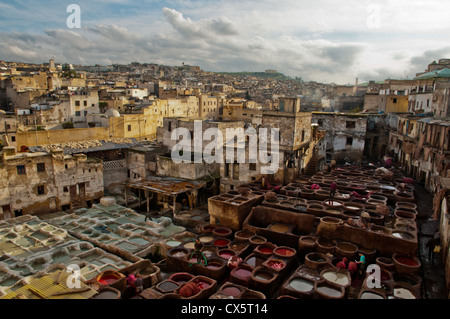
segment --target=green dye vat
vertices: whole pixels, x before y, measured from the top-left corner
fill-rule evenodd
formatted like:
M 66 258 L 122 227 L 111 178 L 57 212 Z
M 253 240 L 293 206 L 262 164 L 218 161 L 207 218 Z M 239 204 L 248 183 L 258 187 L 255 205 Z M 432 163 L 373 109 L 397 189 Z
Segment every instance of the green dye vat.
M 130 238 L 129 241 L 140 246 L 146 245 L 150 243 L 147 240 L 137 237 L 134 238 Z
M 71 259 L 71 256 L 64 254 L 58 254 L 53 256 L 52 255 L 53 262 L 56 263 L 61 263 L 63 264 Z
M 116 262 L 116 261 L 110 258 L 106 257 L 100 259 L 99 260 L 105 264 L 115 264 Z
M 178 241 L 170 240 L 166 242 L 167 245 L 173 247 L 175 247 L 181 244 L 181 241 Z
M 35 240 L 27 236 L 23 237 L 22 237 L 15 241 L 16 243 L 17 244 L 23 247 L 29 247 L 34 246 L 35 242 Z
M 5 287 L 9 287 L 15 284 L 15 283 L 19 280 L 13 277 L 9 277 L 9 278 L 5 280 L 0 283 L 0 286 Z
M 137 248 L 137 246 L 127 242 L 122 242 L 118 244 L 117 243 L 117 247 L 124 250 L 129 251 L 135 251 Z
M 36 232 L 32 234 L 32 238 L 33 237 L 37 239 L 42 240 L 42 241 L 47 239 L 50 237 L 45 234 L 38 232 Z

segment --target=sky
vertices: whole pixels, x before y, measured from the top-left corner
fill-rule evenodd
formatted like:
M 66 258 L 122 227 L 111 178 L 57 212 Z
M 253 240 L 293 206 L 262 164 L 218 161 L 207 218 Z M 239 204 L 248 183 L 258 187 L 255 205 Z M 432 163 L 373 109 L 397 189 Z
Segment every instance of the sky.
M 306 81 L 343 84 L 376 80 L 413 78 L 417 72 L 423 72 L 432 61 L 450 57 L 450 1 L 438 0 L 343 0 L 171 0 L 167 1 L 149 0 L 136 1 L 122 0 L 28 0 L 8 1 L 0 0 L 0 60 L 34 63 L 43 63 L 54 57 L 56 62 L 89 65 L 127 64 L 132 62 L 153 63 L 176 66 L 183 63 L 200 66 L 204 71 L 223 72 L 250 71 L 257 72 L 273 69 L 292 77 L 300 77 Z M 79 7 L 79 19 L 74 19 L 76 12 L 67 9 L 73 3 Z M 72 27 L 77 20 L 80 28 Z

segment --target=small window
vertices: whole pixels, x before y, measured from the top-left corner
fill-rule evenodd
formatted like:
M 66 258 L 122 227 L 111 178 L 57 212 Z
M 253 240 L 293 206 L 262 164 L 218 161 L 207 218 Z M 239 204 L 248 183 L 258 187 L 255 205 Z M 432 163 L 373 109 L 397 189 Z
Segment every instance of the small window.
M 11 141 L 14 142 L 16 141 L 16 137 L 15 136 L 11 136 Z
M 38 163 L 37 166 L 37 172 L 45 172 L 45 163 Z
M 256 163 L 250 163 L 249 166 L 249 170 L 256 171 Z
M 85 101 L 83 102 L 84 106 L 87 106 L 87 101 Z
M 80 115 L 81 117 L 81 112 L 80 111 L 76 111 L 75 114 L 75 116 L 79 117 Z
M 305 136 L 305 132 L 303 129 L 302 132 L 301 140 L 303 143 Z
M 44 195 L 45 193 L 45 187 L 44 185 L 40 185 L 38 186 L 37 187 L 37 195 Z
M 80 101 L 75 101 L 75 106 L 80 106 Z
M 351 137 L 347 137 L 346 141 L 346 145 L 352 145 L 353 143 L 353 138 Z
M 68 164 L 65 164 L 65 169 L 68 169 Z
M 131 131 L 131 125 L 128 125 L 128 131 Z
M 88 113 L 88 111 L 84 111 L 84 115 L 85 117 Z
M 346 128 L 355 128 L 355 122 L 353 121 L 346 121 Z
M 67 186 L 64 186 L 63 188 L 63 192 L 66 193 L 70 192 L 69 191 Z
M 393 98 L 393 103 L 396 104 L 397 102 L 397 98 Z
M 20 175 L 26 175 L 26 170 L 25 165 L 18 165 L 17 168 L 17 174 Z

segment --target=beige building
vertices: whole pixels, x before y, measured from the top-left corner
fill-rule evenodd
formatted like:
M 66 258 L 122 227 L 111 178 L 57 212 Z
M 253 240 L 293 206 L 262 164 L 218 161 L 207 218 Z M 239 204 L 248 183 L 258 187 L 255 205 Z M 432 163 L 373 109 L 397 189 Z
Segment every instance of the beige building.
M 65 156 L 62 150 L 49 153 L 28 153 L 16 154 L 14 147 L 5 147 L 3 151 L 2 163 L 0 165 L 0 219 L 7 219 L 24 214 L 38 215 L 81 207 L 89 206 L 103 196 L 103 169 L 101 160 L 89 159 L 84 155 Z

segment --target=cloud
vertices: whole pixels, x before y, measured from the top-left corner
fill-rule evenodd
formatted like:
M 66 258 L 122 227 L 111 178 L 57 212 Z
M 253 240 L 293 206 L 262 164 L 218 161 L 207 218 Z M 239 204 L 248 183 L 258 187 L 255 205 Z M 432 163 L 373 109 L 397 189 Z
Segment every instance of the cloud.
M 163 8 L 163 13 L 170 25 L 180 34 L 191 39 L 194 38 L 210 38 L 216 36 L 225 36 L 238 35 L 239 33 L 234 24 L 226 18 L 222 17 L 215 19 L 204 19 L 194 23 L 190 18 L 185 18 L 183 14 L 174 9 L 166 8 Z

